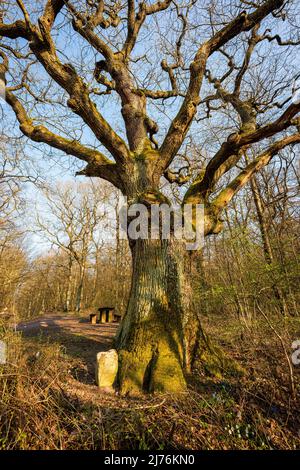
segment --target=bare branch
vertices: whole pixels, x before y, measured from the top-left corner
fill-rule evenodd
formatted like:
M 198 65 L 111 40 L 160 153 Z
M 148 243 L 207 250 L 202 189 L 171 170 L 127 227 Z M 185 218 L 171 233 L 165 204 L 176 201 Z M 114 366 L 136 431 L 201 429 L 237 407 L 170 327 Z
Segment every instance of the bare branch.
M 252 176 L 254 174 L 269 163 L 272 158 L 281 150 L 290 145 L 296 144 L 300 144 L 300 132 L 278 141 L 261 154 L 242 171 L 224 190 L 222 190 L 212 203 L 214 207 L 219 211 L 225 208 L 234 196 L 241 188 L 245 186 Z
M 170 6 L 172 0 L 166 0 L 157 2 L 152 5 L 148 5 L 144 2 L 139 3 L 139 10 L 134 19 L 135 4 L 134 0 L 129 0 L 128 5 L 128 31 L 126 40 L 123 49 L 124 57 L 128 57 L 134 47 L 140 30 L 147 16 L 157 13 L 166 9 Z
M 100 152 L 82 145 L 81 143 L 75 140 L 71 140 L 57 135 L 41 125 L 35 126 L 21 103 L 12 92 L 6 90 L 6 102 L 13 108 L 19 123 L 21 132 L 35 142 L 42 142 L 52 147 L 62 151 L 68 155 L 72 155 L 88 163 L 90 172 L 93 167 L 94 175 L 89 174 L 89 176 L 100 176 L 114 183 L 118 180 L 117 175 L 112 175 L 116 170 L 117 165 Z
M 168 167 L 176 154 L 182 143 L 193 119 L 197 111 L 197 107 L 200 101 L 199 96 L 200 91 L 206 67 L 206 63 L 209 56 L 219 49 L 225 44 L 243 31 L 249 31 L 271 13 L 283 5 L 284 0 L 268 0 L 250 14 L 243 12 L 218 32 L 210 39 L 205 43 L 200 46 L 194 60 L 190 66 L 190 80 L 186 96 L 178 113 L 172 123 L 160 149 L 161 157 L 161 161 L 160 168 L 164 169 Z

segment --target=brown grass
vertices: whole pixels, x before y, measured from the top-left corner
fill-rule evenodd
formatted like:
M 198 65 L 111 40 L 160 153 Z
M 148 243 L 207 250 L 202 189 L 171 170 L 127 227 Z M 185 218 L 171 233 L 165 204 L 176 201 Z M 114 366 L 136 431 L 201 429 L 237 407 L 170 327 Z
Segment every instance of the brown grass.
M 2 327 L 1 339 L 7 341 L 9 354 L 7 365 L 0 366 L 0 449 L 149 449 L 300 449 L 299 431 L 300 427 L 299 402 L 300 366 L 294 366 L 294 375 L 297 392 L 296 400 L 291 399 L 289 387 L 289 371 L 278 339 L 261 319 L 253 322 L 250 329 L 242 328 L 240 322 L 233 319 L 225 320 L 219 319 L 206 323 L 206 327 L 219 346 L 223 348 L 245 368 L 247 374 L 242 378 L 229 376 L 219 380 L 201 373 L 191 381 L 189 392 L 175 396 L 156 396 L 133 398 L 101 393 L 93 383 L 93 374 L 87 353 L 87 339 L 77 334 L 71 335 L 61 334 L 26 337 Z M 300 337 L 300 321 L 294 319 L 287 322 L 275 321 L 275 325 L 281 333 L 288 349 L 292 341 Z

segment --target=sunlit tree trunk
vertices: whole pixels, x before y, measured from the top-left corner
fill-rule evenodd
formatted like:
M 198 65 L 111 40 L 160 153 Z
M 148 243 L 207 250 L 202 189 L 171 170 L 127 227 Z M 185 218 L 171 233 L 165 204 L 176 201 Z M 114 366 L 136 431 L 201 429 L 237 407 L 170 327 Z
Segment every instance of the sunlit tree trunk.
M 184 351 L 183 322 L 184 308 L 182 294 L 183 282 L 183 265 L 177 243 L 173 240 L 137 240 L 132 246 L 133 268 L 132 284 L 127 311 L 120 328 L 117 339 L 120 362 L 119 385 L 122 392 L 138 390 L 151 391 L 179 391 L 184 389 L 186 385 L 183 371 L 184 363 Z
M 82 307 L 83 287 L 85 271 L 85 264 L 81 266 L 80 265 L 79 274 L 79 281 L 76 294 L 76 308 L 75 306 L 76 312 L 81 312 L 79 311 L 83 308 Z
M 71 256 L 69 256 L 68 268 L 67 281 L 66 296 L 65 301 L 65 305 L 64 310 L 67 312 L 69 312 L 71 308 L 71 304 L 72 288 L 72 274 L 73 261 Z
M 258 186 L 255 176 L 250 181 L 251 190 L 253 195 L 260 231 L 263 244 L 263 248 L 265 260 L 268 265 L 272 265 L 274 262 L 274 257 L 272 248 L 269 236 L 266 222 L 264 212 L 264 205 Z M 281 288 L 274 283 L 272 287 L 275 297 L 278 299 L 281 312 L 285 315 L 289 314 L 285 298 Z

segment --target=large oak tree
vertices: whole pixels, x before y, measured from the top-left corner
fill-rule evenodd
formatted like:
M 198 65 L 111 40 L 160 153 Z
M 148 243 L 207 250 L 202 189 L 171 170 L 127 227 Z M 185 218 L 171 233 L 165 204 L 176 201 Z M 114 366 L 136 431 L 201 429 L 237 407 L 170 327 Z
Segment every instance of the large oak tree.
M 79 174 L 108 180 L 126 196 L 130 203 L 139 202 L 148 205 L 168 203 L 167 192 L 162 190 L 162 182 L 179 186 L 182 203 L 205 204 L 205 235 L 216 234 L 222 230 L 222 212 L 237 192 L 263 167 L 284 148 L 300 143 L 299 101 L 289 96 L 289 83 L 297 66 L 295 51 L 299 44 L 295 2 L 282 0 L 228 0 L 216 1 L 178 0 L 150 1 L 54 0 L 30 2 L 4 1 L 0 24 L 1 80 L 6 82 L 6 100 L 14 112 L 21 131 L 29 140 L 53 148 L 88 163 Z M 159 391 L 177 391 L 185 388 L 187 374 L 191 369 L 196 350 L 206 338 L 196 317 L 192 315 L 190 281 L 184 273 L 183 258 L 180 243 L 172 237 L 167 240 L 130 240 L 133 262 L 132 286 L 127 311 L 118 333 L 119 369 L 118 385 L 122 392 L 134 390 Z M 256 158 L 248 160 L 249 149 Z

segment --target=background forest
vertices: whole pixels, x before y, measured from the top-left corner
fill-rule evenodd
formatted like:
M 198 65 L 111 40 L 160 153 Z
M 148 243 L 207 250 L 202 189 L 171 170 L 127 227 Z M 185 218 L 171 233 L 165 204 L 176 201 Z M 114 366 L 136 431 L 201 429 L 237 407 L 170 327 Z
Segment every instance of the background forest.
M 113 304 L 123 315 L 130 286 L 130 254 L 125 240 L 112 240 L 111 233 L 113 221 L 107 220 L 105 212 L 106 205 L 116 210 L 119 197 L 117 191 L 107 183 L 97 186 L 93 180 L 82 182 L 69 179 L 56 182 L 52 185 L 35 175 L 36 182 L 28 182 L 28 175 L 13 174 L 18 163 L 12 155 L 7 156 L 4 146 L 1 151 L 1 249 L 0 253 L 1 273 L 1 310 L 6 309 L 14 314 L 18 320 L 29 319 L 47 312 L 58 311 L 84 311 L 102 304 Z M 199 310 L 210 318 L 219 315 L 223 317 L 233 316 L 248 327 L 259 315 L 259 308 L 271 315 L 287 317 L 298 315 L 299 297 L 299 164 L 294 153 L 286 151 L 251 181 L 248 187 L 237 196 L 225 213 L 225 229 L 222 234 L 208 238 L 201 253 L 191 257 L 197 279 L 194 295 Z M 29 191 L 29 185 L 36 184 L 36 189 Z

